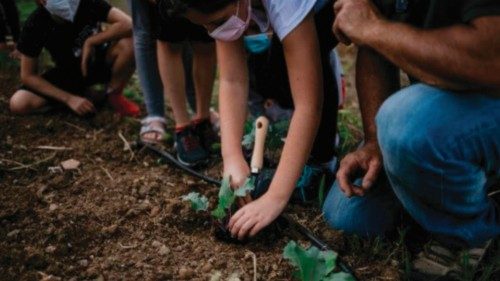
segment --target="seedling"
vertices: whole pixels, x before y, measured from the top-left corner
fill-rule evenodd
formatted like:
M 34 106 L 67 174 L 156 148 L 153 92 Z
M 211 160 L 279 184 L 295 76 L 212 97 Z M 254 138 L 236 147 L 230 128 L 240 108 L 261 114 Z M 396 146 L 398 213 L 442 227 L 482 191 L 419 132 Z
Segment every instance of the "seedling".
M 213 223 L 216 228 L 215 234 L 219 239 L 231 242 L 236 242 L 236 240 L 232 238 L 227 227 L 229 221 L 234 210 L 234 203 L 237 197 L 244 197 L 255 189 L 254 180 L 253 178 L 248 178 L 242 186 L 233 191 L 230 185 L 230 177 L 223 179 L 219 192 L 218 199 L 218 203 L 215 209 L 211 211 L 211 214 L 214 219 Z M 191 208 L 197 212 L 203 212 L 208 211 L 208 200 L 206 197 L 194 192 L 187 195 L 182 196 L 182 200 L 191 202 Z
M 321 251 L 317 248 L 313 246 L 306 250 L 294 241 L 290 241 L 283 250 L 283 257 L 289 261 L 298 270 L 294 273 L 294 277 L 299 280 L 306 281 L 354 281 L 355 279 L 353 276 L 345 272 L 337 271 L 337 253 L 330 251 Z
M 208 200 L 205 196 L 199 195 L 201 194 L 194 192 L 192 192 L 187 195 L 183 196 L 182 197 L 183 201 L 189 201 L 191 204 L 191 208 L 197 212 L 206 211 L 208 210 Z

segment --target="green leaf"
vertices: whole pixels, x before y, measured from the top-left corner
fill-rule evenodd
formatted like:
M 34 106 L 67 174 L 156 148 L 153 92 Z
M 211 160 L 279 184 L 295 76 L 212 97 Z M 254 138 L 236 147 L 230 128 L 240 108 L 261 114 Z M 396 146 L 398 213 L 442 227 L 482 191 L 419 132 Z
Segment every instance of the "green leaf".
M 249 193 L 255 189 L 255 179 L 254 177 L 250 177 L 246 179 L 245 183 L 234 192 L 234 195 L 237 197 L 244 197 Z
M 199 195 L 201 194 L 194 192 L 192 192 L 187 195 L 183 196 L 182 197 L 183 201 L 189 201 L 191 204 L 191 208 L 197 212 L 202 211 L 206 211 L 208 208 L 208 199 L 204 196 Z
M 348 278 L 343 275 L 338 275 L 338 273 L 332 273 L 336 267 L 337 259 L 337 254 L 332 251 L 321 251 L 317 248 L 313 246 L 306 250 L 299 245 L 294 241 L 290 241 L 284 249 L 283 256 L 285 259 L 289 260 L 291 264 L 298 268 L 294 275 L 297 278 L 304 281 L 328 281 L 332 280 L 339 281 L 343 280 L 348 281 L 352 279 L 340 279 L 343 278 Z M 330 279 L 332 278 L 341 278 L 339 279 Z M 347 276 L 351 276 L 348 273 Z
M 215 210 L 211 212 L 213 216 L 218 219 L 223 219 L 226 215 L 226 210 L 230 209 L 235 200 L 235 195 L 233 191 L 230 186 L 230 177 L 228 178 L 224 178 L 221 184 L 218 197 L 218 204 Z
M 325 191 L 326 175 L 324 174 L 321 179 L 319 187 L 318 196 L 319 206 L 323 206 L 323 205 L 325 198 Z
M 255 129 L 254 127 L 251 131 L 243 136 L 242 145 L 243 146 L 247 149 L 251 149 L 254 142 L 255 136 Z

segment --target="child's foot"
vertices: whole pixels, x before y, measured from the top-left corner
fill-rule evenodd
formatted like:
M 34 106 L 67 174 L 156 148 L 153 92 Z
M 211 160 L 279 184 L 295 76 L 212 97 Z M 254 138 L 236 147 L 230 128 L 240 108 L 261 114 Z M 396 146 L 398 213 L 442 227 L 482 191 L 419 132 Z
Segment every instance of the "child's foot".
M 163 117 L 147 117 L 141 121 L 142 126 L 140 132 L 140 138 L 143 143 L 152 144 L 160 144 L 164 140 L 165 130 L 165 126 L 166 122 Z
M 216 153 L 220 150 L 216 146 L 221 143 L 217 135 L 213 129 L 212 124 L 209 118 L 204 119 L 193 120 L 193 126 L 195 131 L 199 138 L 204 149 L 208 152 L 212 153 Z
M 131 101 L 130 101 L 123 96 L 123 91 L 121 90 L 115 90 L 108 93 L 108 100 L 111 105 L 117 113 L 118 113 L 122 116 L 125 116 L 136 117 L 140 115 L 140 109 L 138 105 Z
M 177 152 L 177 157 L 180 162 L 185 165 L 191 167 L 204 162 L 208 159 L 208 153 L 203 147 L 197 134 L 192 126 L 187 126 L 176 129 L 176 136 L 175 145 Z

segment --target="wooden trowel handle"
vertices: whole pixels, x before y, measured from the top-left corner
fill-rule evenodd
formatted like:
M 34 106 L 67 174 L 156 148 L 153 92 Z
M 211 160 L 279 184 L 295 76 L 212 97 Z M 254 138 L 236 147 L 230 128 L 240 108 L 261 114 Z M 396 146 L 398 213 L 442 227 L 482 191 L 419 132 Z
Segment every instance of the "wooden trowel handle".
M 264 160 L 265 144 L 267 134 L 269 125 L 269 122 L 267 118 L 262 116 L 255 120 L 255 137 L 253 153 L 251 160 L 251 167 L 252 173 L 256 173 L 262 169 Z

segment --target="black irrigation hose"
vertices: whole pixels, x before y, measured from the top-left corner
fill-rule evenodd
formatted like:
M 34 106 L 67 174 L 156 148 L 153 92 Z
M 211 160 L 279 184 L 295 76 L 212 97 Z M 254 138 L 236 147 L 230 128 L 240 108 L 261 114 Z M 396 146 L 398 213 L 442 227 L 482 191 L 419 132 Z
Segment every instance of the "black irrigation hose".
M 140 146 L 144 147 L 153 152 L 172 163 L 178 168 L 188 173 L 193 176 L 198 178 L 208 183 L 213 185 L 220 186 L 221 182 L 215 179 L 211 178 L 188 167 L 179 162 L 176 158 L 169 153 L 153 145 L 148 144 L 140 142 L 136 142 L 134 146 Z M 309 240 L 312 244 L 318 248 L 323 251 L 332 249 L 328 245 L 317 237 L 307 228 L 294 220 L 289 216 L 285 214 L 281 214 L 277 219 L 282 221 L 292 228 L 295 229 Z M 340 269 L 344 272 L 350 274 L 354 277 L 354 280 L 358 280 L 355 275 L 352 269 L 346 264 L 338 257 L 337 259 L 337 263 Z

